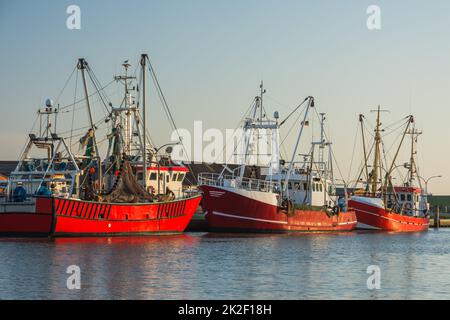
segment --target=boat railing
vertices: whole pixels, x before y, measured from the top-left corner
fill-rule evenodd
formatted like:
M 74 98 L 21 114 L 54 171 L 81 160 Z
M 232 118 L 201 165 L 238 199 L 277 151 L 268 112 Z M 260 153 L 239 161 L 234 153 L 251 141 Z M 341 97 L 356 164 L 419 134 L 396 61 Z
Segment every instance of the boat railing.
M 285 174 L 287 170 L 291 163 L 292 163 L 292 174 L 302 175 L 319 174 L 322 176 L 326 175 L 327 176 L 330 174 L 327 162 L 321 161 L 295 161 L 293 162 L 285 162 L 284 167 L 281 173 Z
M 271 192 L 279 192 L 280 188 L 278 182 L 249 178 L 246 177 L 242 178 L 238 176 L 230 175 L 223 175 L 215 173 L 200 173 L 198 177 L 198 185 L 207 185 L 211 186 L 222 187 L 239 188 L 252 191 Z

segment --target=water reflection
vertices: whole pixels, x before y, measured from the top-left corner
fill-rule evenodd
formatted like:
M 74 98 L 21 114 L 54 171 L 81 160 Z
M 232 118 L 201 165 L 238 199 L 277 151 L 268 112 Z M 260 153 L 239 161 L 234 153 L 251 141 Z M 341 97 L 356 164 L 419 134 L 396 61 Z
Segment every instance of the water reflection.
M 285 235 L 196 233 L 170 236 L 109 238 L 59 238 L 51 240 L 43 239 L 0 239 L 0 253 L 3 258 L 0 264 L 0 299 L 20 298 L 31 299 L 320 299 L 409 299 L 450 298 L 450 277 L 445 273 L 450 262 L 450 249 L 446 244 L 450 239 L 450 229 L 413 234 L 402 234 L 371 232 L 324 234 L 297 234 Z M 68 276 L 66 270 L 69 265 L 78 265 L 81 269 L 82 290 L 67 290 L 66 283 Z M 381 269 L 381 290 L 369 291 L 365 282 L 369 276 L 366 272 L 368 265 L 378 265 Z

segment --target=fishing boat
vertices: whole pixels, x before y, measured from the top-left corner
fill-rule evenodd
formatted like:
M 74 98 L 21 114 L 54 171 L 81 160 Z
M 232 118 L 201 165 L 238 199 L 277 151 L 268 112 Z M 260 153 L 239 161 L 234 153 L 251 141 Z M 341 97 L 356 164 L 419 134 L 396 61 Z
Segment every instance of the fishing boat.
M 360 114 L 360 118 L 364 153 L 364 163 L 356 182 L 366 184 L 362 189 L 355 188 L 354 195 L 350 197 L 349 205 L 356 213 L 358 221 L 358 228 L 392 231 L 397 232 L 409 232 L 426 231 L 429 227 L 429 206 L 426 191 L 422 187 L 416 160 L 416 145 L 418 137 L 421 133 L 415 127 L 414 117 L 410 115 L 406 118 L 399 145 L 390 165 L 384 166 L 388 161 L 382 161 L 382 134 L 384 130 L 381 126 L 380 115 L 382 111 L 378 106 L 374 138 L 374 142 L 369 153 L 366 149 L 364 135 L 364 116 Z M 400 165 L 396 165 L 402 145 L 407 135 L 411 136 L 411 143 L 409 155 L 409 161 Z M 400 168 L 407 169 L 407 174 L 403 176 L 404 182 L 400 185 L 394 185 L 394 170 Z M 369 172 L 368 160 L 373 151 L 373 166 Z M 365 179 L 360 177 L 365 174 Z M 401 173 L 398 177 L 402 177 Z
M 104 236 L 170 234 L 183 232 L 189 223 L 201 200 L 201 195 L 197 192 L 182 187 L 188 168 L 171 160 L 172 143 L 158 148 L 149 142 L 150 134 L 146 126 L 146 74 L 150 73 L 157 86 L 159 96 L 168 108 L 148 56 L 144 53 L 140 59 L 139 80 L 127 73 L 130 66 L 127 60 L 123 64 L 126 74 L 114 77 L 113 82 L 124 85 L 125 94 L 119 106 L 113 106 L 86 60 L 80 58 L 74 71 L 80 73 L 84 90 L 84 98 L 73 103 L 85 103 L 88 121 L 87 131 L 78 139 L 83 154 L 76 154 L 74 145 L 67 142 L 73 139 L 73 127 L 69 138 L 63 133 L 58 133 L 56 126 L 60 114 L 71 109 L 54 105 L 52 99 L 47 99 L 45 107 L 38 112 L 39 129 L 29 134 L 27 144 L 14 171 L 9 176 L 4 197 L 0 201 L 0 236 Z M 106 111 L 105 118 L 94 121 L 91 98 L 94 94 L 88 92 L 87 77 L 91 80 L 96 94 Z M 99 126 L 104 126 L 107 134 L 102 140 L 107 146 L 106 156 L 102 158 L 99 145 Z M 167 147 L 165 156 L 158 153 L 163 147 Z
M 319 115 L 315 108 L 313 97 L 308 97 L 280 123 L 278 111 L 271 120 L 265 113 L 263 105 L 263 96 L 266 92 L 261 83 L 261 93 L 254 100 L 250 115 L 244 119 L 243 130 L 244 139 L 241 164 L 232 170 L 226 165 L 220 174 L 202 173 L 198 175 L 198 184 L 203 193 L 203 206 L 210 229 L 214 231 L 241 232 L 313 232 L 350 231 L 355 229 L 357 223 L 355 213 L 347 209 L 346 197 L 338 199 L 336 192 L 331 161 L 327 160 L 326 149 L 330 149 L 328 155 L 331 159 L 331 143 L 325 138 L 324 124 L 325 114 Z M 283 161 L 280 156 L 280 127 L 297 112 L 303 107 L 304 116 L 290 162 Z M 308 124 L 308 118 L 311 108 L 321 119 L 321 139 L 312 143 L 309 152 L 303 155 L 303 159 L 299 162 L 296 157 L 304 129 Z M 266 154 L 270 156 L 265 158 L 267 163 L 265 167 L 257 166 L 260 154 Z M 265 143 L 270 144 L 269 150 L 262 150 L 260 141 L 266 136 Z

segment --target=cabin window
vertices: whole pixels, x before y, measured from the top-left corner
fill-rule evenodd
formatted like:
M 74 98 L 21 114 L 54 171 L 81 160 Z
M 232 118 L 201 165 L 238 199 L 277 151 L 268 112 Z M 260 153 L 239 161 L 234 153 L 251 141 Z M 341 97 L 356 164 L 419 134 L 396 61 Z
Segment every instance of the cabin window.
M 184 178 L 184 174 L 180 173 L 178 177 L 178 181 L 181 182 Z
M 137 177 L 138 180 L 143 180 L 143 172 L 138 172 Z
M 408 194 L 407 197 L 407 201 L 410 202 L 411 202 L 412 199 L 411 194 Z
M 296 182 L 295 184 L 294 182 L 294 188 L 297 190 L 301 189 L 300 188 L 300 183 Z
M 323 192 L 323 186 L 320 182 L 319 187 L 320 192 Z
M 313 193 L 314 192 L 316 191 L 316 183 L 313 183 L 312 186 Z
M 166 182 L 169 183 L 170 179 L 170 178 L 169 174 L 166 174 Z
M 164 180 L 164 174 L 162 173 L 160 173 L 159 178 L 159 180 Z
M 174 173 L 172 177 L 172 181 L 177 181 L 178 175 L 177 173 Z
M 405 200 L 405 196 L 406 195 L 402 194 L 400 196 L 400 201 L 404 202 Z
M 156 180 L 157 176 L 158 175 L 154 172 L 153 171 L 150 175 L 150 180 Z
M 304 182 L 303 187 L 304 190 L 308 190 L 308 185 L 309 184 L 305 183 Z

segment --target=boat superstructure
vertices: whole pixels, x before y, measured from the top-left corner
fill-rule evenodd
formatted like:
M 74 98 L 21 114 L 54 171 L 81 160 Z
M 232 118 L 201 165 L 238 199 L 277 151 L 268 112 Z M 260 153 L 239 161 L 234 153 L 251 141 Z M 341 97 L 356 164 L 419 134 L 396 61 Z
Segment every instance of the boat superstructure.
M 326 231 L 351 230 L 357 225 L 354 213 L 347 210 L 341 199 L 341 207 L 336 195 L 333 180 L 332 167 L 326 159 L 326 155 L 331 156 L 331 152 L 327 153 L 325 149 L 330 148 L 332 144 L 324 137 L 324 128 L 325 114 L 320 115 L 322 131 L 320 141 L 312 143 L 309 152 L 303 155 L 302 161 L 296 160 L 302 134 L 308 123 L 308 116 L 311 109 L 315 108 L 314 97 L 307 97 L 284 121 L 279 121 L 279 115 L 276 111 L 272 120 L 262 113 L 263 107 L 262 103 L 265 90 L 261 90 L 261 94 L 255 98 L 252 116 L 245 119 L 243 125 L 244 139 L 243 164 L 233 170 L 226 168 L 219 174 L 201 173 L 198 178 L 199 186 L 204 194 L 203 206 L 211 229 L 239 231 L 274 232 L 295 231 Z M 300 107 L 304 107 L 304 116 L 290 162 L 280 159 L 279 129 Z M 266 174 L 257 173 L 256 161 L 251 162 L 254 152 L 258 147 L 251 143 L 258 144 L 262 135 L 268 137 L 265 142 L 271 144 L 264 170 Z

